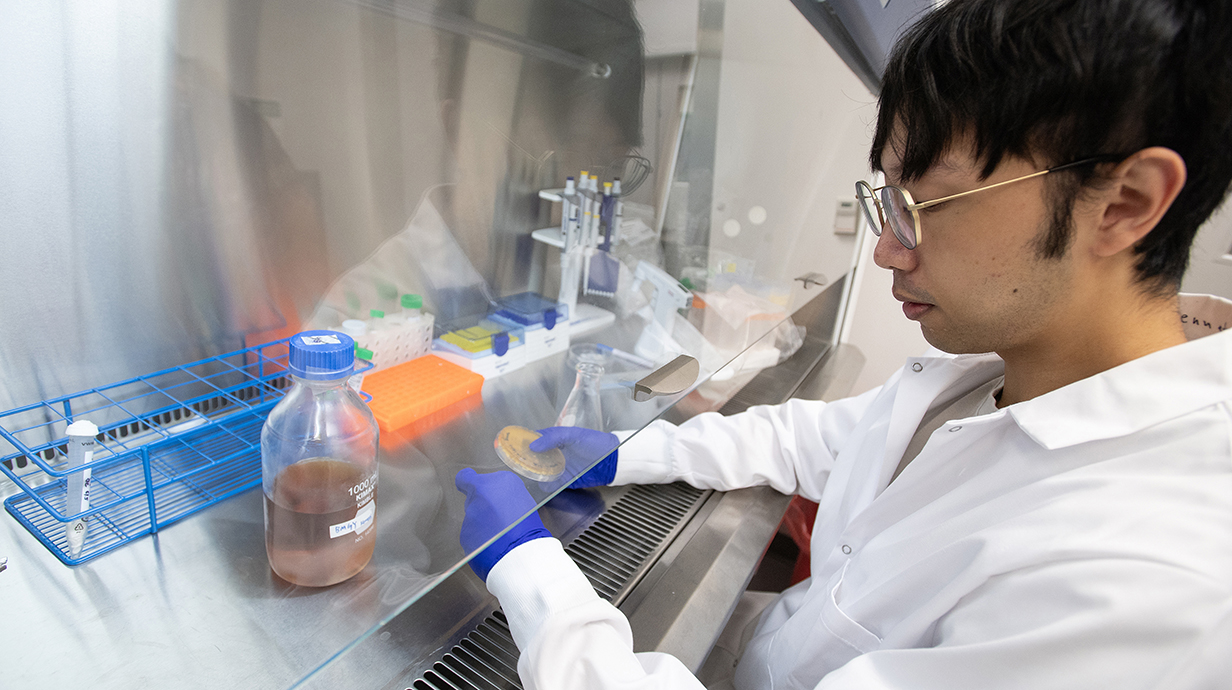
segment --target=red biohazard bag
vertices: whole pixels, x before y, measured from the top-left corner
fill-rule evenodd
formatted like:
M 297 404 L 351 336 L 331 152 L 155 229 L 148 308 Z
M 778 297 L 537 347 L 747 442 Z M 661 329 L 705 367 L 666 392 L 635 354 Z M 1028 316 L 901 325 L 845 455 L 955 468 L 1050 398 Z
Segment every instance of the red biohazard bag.
M 781 530 L 788 534 L 799 549 L 799 554 L 795 565 L 790 583 L 794 585 L 810 576 L 810 546 L 812 529 L 817 515 L 818 503 L 797 496 L 792 499 L 782 521 Z

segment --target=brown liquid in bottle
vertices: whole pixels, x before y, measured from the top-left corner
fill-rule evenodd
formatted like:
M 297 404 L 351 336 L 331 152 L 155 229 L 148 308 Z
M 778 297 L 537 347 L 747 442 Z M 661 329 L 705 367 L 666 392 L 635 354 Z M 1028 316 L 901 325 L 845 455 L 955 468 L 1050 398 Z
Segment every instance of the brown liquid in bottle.
M 375 508 L 376 477 L 351 464 L 328 458 L 313 458 L 290 465 L 275 478 L 272 496 L 265 496 L 267 553 L 273 572 L 291 583 L 306 586 L 326 586 L 346 580 L 359 572 L 370 561 L 375 545 L 375 515 L 367 526 L 351 523 Z

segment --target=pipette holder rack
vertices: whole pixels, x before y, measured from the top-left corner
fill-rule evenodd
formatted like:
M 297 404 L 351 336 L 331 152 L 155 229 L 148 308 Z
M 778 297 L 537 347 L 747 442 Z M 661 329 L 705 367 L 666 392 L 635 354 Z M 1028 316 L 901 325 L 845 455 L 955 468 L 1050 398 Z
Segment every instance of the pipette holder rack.
M 90 560 L 254 486 L 261 482 L 260 436 L 266 416 L 291 384 L 287 370 L 288 340 L 283 339 L 0 413 L 0 469 L 20 490 L 5 501 L 5 508 L 66 565 L 77 565 Z M 67 426 L 77 420 L 90 420 L 100 429 L 92 462 L 86 467 L 67 468 Z M 76 514 L 67 514 L 67 476 L 87 469 L 91 471 L 89 509 Z M 65 527 L 80 517 L 88 520 L 87 536 L 78 553 L 70 554 Z

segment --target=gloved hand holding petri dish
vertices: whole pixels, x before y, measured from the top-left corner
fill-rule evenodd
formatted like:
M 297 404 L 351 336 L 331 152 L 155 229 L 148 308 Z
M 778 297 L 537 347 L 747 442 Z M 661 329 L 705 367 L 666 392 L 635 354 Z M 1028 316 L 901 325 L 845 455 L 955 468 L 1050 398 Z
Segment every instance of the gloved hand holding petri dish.
M 541 437 L 541 433 L 514 424 L 501 429 L 493 444 L 497 454 L 506 465 L 520 475 L 539 482 L 551 481 L 560 477 L 565 470 L 566 462 L 563 452 L 558 447 L 541 452 L 531 451 L 530 444 Z
M 572 479 L 568 488 L 577 489 L 611 485 L 615 477 L 620 439 L 614 434 L 581 427 L 559 426 L 537 430 L 540 438 L 530 443 L 530 450 L 537 452 L 546 452 L 555 447 L 565 454 L 566 472 Z

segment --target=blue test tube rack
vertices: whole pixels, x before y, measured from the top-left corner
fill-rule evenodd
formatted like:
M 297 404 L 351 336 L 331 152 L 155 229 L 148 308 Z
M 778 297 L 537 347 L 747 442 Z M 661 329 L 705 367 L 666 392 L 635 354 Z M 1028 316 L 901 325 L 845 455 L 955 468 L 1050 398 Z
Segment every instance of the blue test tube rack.
M 19 491 L 4 501 L 5 508 L 65 565 L 79 565 L 261 483 L 260 436 L 265 418 L 289 387 L 287 338 L 17 408 L 0 413 L 0 471 L 16 484 Z M 100 429 L 91 469 L 90 508 L 74 515 L 67 512 L 67 477 L 87 467 L 67 468 L 67 426 L 79 418 L 91 421 Z M 79 551 L 71 555 L 65 532 L 67 523 L 83 517 L 89 522 L 87 536 Z

